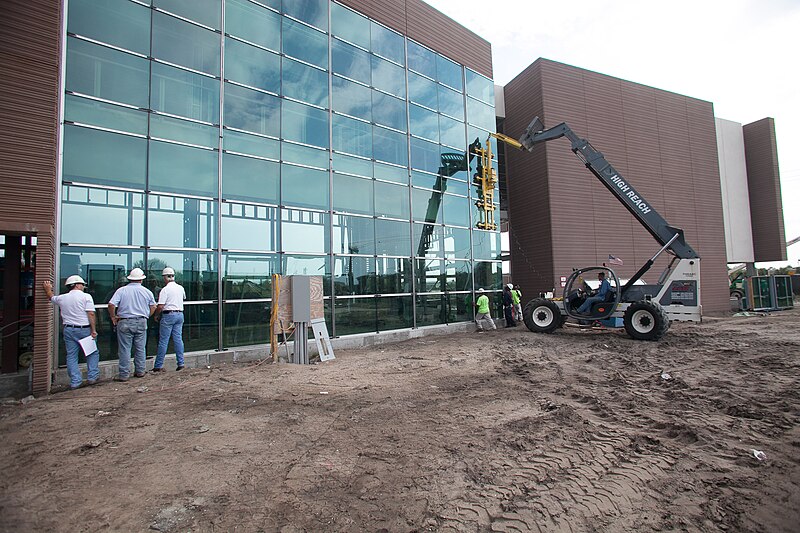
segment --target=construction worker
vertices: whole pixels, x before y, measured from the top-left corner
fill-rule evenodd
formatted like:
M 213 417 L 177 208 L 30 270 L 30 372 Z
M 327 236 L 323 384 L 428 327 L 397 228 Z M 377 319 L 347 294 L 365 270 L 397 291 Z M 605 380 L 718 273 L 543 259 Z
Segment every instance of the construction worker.
M 82 374 L 78 365 L 81 348 L 80 341 L 88 337 L 97 339 L 96 322 L 94 304 L 92 296 L 84 292 L 87 283 L 78 275 L 72 275 L 67 278 L 65 285 L 69 290 L 68 294 L 55 295 L 51 281 L 43 281 L 43 287 L 50 301 L 59 307 L 63 326 L 63 335 L 66 351 L 67 372 L 70 380 L 70 389 L 77 389 L 83 385 Z M 93 352 L 85 355 L 87 366 L 87 385 L 93 385 L 99 380 L 99 352 L 96 348 Z
M 182 329 L 184 322 L 184 301 L 186 297 L 184 288 L 175 282 L 175 271 L 170 267 L 165 267 L 161 273 L 165 284 L 160 292 L 154 318 L 159 324 L 159 339 L 157 355 L 152 372 L 164 372 L 163 365 L 170 338 L 172 339 L 176 355 L 177 366 L 175 370 L 179 371 L 184 368 L 184 344 L 182 338 Z
M 519 285 L 515 285 L 512 292 L 515 296 L 515 309 L 517 314 L 516 319 L 521 320 L 523 319 L 521 302 L 522 294 Z
M 514 285 L 510 284 L 505 285 L 503 289 L 503 306 L 506 323 L 506 327 L 516 327 L 516 322 L 513 315 L 514 313 L 514 308 L 513 299 L 511 291 Z
M 143 286 L 142 282 L 146 277 L 141 268 L 133 268 L 127 278 L 130 283 L 116 290 L 108 305 L 109 313 L 112 323 L 116 328 L 119 350 L 119 371 L 115 381 L 127 382 L 130 374 L 130 366 L 131 352 L 133 347 L 134 365 L 134 377 L 144 377 L 146 373 L 146 350 L 147 320 L 154 312 L 156 308 L 156 303 L 151 291 Z
M 475 304 L 476 308 L 476 313 L 475 320 L 477 327 L 477 332 L 481 334 L 484 330 L 482 322 L 487 321 L 491 330 L 497 330 L 496 326 L 491 316 L 489 299 L 482 287 L 478 291 L 479 296 L 478 297 Z
M 521 311 L 520 298 L 518 293 L 510 283 L 510 293 L 512 300 L 512 313 L 514 320 L 519 321 L 521 318 Z
M 598 280 L 600 283 L 598 290 L 594 296 L 587 297 L 584 302 L 577 310 L 577 314 L 586 314 L 594 303 L 605 301 L 607 295 L 610 290 L 610 285 L 607 279 L 605 279 L 605 272 L 601 271 L 598 274 Z

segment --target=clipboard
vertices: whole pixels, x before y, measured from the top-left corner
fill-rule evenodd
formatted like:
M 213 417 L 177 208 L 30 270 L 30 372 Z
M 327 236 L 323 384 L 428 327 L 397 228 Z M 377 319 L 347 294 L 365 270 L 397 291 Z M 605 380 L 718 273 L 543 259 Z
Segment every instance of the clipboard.
M 96 339 L 90 335 L 78 341 L 85 356 L 91 355 L 98 350 L 97 345 Z

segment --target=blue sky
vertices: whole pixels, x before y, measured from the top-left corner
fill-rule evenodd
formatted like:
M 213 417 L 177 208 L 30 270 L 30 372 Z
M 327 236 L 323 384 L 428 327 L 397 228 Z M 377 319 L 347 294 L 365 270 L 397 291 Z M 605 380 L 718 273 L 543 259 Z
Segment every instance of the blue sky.
M 532 0 L 425 0 L 431 5 L 492 43 L 495 82 L 503 85 L 536 59 L 542 57 L 713 102 L 716 116 L 744 124 L 768 117 L 775 119 L 787 241 L 800 235 L 800 148 L 800 106 L 800 2 L 796 0 L 674 0 L 670 2 L 646 2 L 630 0 L 575 0 L 567 2 Z M 799 243 L 789 248 L 788 257 L 792 265 L 800 265 L 800 247 Z

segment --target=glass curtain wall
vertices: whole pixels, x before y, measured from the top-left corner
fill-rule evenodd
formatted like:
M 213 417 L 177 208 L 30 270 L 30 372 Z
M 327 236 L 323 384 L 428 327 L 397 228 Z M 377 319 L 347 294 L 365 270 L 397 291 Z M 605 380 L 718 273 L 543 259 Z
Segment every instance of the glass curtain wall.
M 328 0 L 200 0 L 194 1 L 68 0 L 61 203 L 60 279 L 76 273 L 86 278 L 98 309 L 102 358 L 116 358 L 116 346 L 104 307 L 131 267 L 144 268 L 147 286 L 158 296 L 162 267 L 171 266 L 187 292 L 185 338 L 188 352 L 268 342 L 272 273 L 323 276 L 328 327 L 334 336 L 472 320 L 473 289 L 501 290 L 500 233 L 476 230 L 478 187 L 472 180 L 477 161 L 468 154 L 468 145 L 477 139 L 484 146 L 495 125 L 492 81 L 344 6 Z M 152 325 L 148 352 L 154 352 L 156 329 Z

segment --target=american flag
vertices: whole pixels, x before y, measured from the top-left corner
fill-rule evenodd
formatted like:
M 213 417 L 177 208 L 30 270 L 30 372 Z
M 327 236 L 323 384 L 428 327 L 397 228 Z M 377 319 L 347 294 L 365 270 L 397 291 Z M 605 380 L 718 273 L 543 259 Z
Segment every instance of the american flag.
M 608 260 L 610 264 L 614 265 L 618 265 L 620 266 L 624 265 L 624 264 L 623 260 L 613 255 L 609 254 L 608 256 Z

